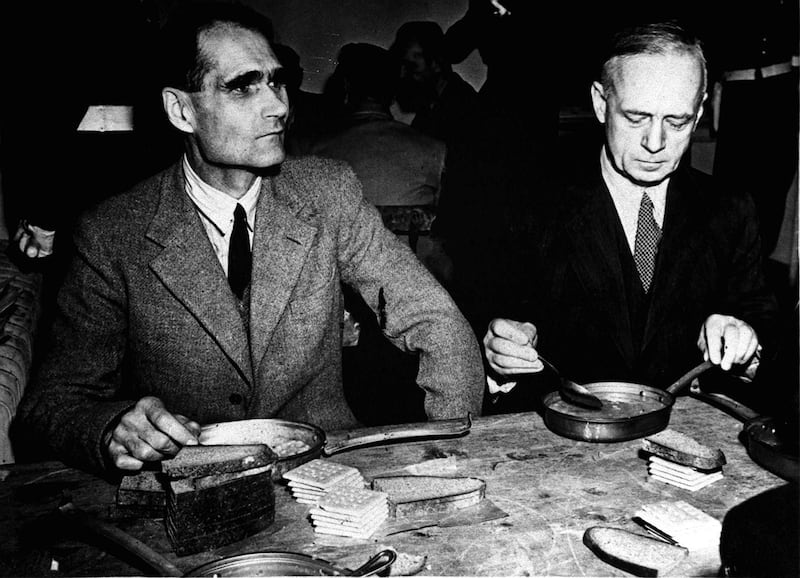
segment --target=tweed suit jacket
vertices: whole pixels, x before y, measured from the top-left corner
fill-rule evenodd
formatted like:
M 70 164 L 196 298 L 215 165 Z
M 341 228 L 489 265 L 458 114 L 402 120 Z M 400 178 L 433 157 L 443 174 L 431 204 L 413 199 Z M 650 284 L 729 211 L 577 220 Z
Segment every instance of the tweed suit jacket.
M 326 430 L 357 425 L 343 394 L 341 378 L 341 326 L 343 313 L 341 282 L 355 287 L 377 314 L 380 289 L 385 299 L 385 335 L 400 349 L 421 354 L 418 382 L 426 391 L 425 410 L 429 418 L 451 418 L 479 412 L 485 382 L 479 348 L 473 332 L 447 293 L 383 224 L 377 210 L 363 200 L 358 179 L 343 162 L 311 158 L 284 162 L 277 176 L 264 178 L 255 221 L 249 323 L 249 335 L 234 296 L 193 205 L 185 193 L 183 173 L 179 163 L 124 194 L 108 200 L 84 219 L 76 234 L 76 259 L 59 295 L 59 312 L 52 331 L 52 343 L 39 375 L 19 411 L 23 426 L 43 440 L 65 461 L 90 469 L 104 468 L 101 435 L 117 417 L 145 394 L 160 397 L 169 410 L 202 423 L 258 417 L 274 417 L 315 423 Z
M 522 225 L 516 226 L 512 246 L 522 249 L 511 254 L 502 285 L 509 288 L 502 299 L 504 310 L 495 310 L 494 316 L 534 322 L 539 332 L 538 350 L 576 382 L 629 381 L 664 388 L 703 359 L 696 343 L 704 320 L 712 313 L 730 314 L 751 324 L 766 348 L 773 338 L 777 305 L 762 273 L 757 219 L 751 197 L 716 188 L 710 176 L 690 168 L 681 168 L 670 178 L 664 223 L 648 309 L 640 337 L 635 334 L 630 312 L 631 289 L 626 285 L 623 261 L 627 259 L 637 275 L 615 208 L 598 168 L 589 176 L 561 191 L 553 205 Z

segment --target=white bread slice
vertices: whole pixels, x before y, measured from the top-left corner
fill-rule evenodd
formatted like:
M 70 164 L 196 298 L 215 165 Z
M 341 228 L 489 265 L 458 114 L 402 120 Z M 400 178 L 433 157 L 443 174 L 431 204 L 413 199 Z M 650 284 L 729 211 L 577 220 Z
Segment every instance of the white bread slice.
M 583 539 L 584 544 L 602 560 L 614 566 L 637 576 L 663 576 L 669 572 L 688 556 L 689 552 L 686 548 L 676 546 L 660 540 L 618 528 L 599 526 L 587 528 L 584 534 Z
M 479 503 L 485 496 L 486 483 L 482 480 L 472 477 L 459 477 L 400 475 L 373 478 L 372 489 L 387 493 L 394 516 L 411 516 L 423 514 L 447 512 L 465 508 Z
M 712 470 L 720 468 L 727 462 L 722 450 L 709 447 L 700 443 L 693 438 L 676 430 L 666 429 L 642 439 L 642 448 L 648 452 L 670 461 L 703 470 Z

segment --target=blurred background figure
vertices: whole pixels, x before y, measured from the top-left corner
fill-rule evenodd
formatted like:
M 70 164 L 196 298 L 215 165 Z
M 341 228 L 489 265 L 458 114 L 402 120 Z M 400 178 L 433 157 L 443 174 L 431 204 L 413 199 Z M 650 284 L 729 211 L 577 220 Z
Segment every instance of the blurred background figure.
M 390 111 L 398 76 L 398 65 L 386 49 L 368 43 L 352 43 L 344 46 L 339 53 L 335 74 L 340 77 L 344 90 L 342 106 L 345 114 L 336 130 L 320 138 L 311 147 L 312 154 L 344 160 L 352 166 L 363 185 L 364 197 L 375 206 L 417 206 L 435 208 L 441 188 L 445 162 L 445 144 L 440 140 L 427 135 L 393 118 Z
M 340 89 L 342 117 L 330 133 L 319 138 L 309 149 L 312 154 L 346 161 L 353 169 L 361 182 L 365 199 L 379 208 L 386 226 L 401 238 L 421 257 L 433 255 L 434 249 L 428 235 L 442 186 L 446 149 L 444 143 L 394 119 L 390 111 L 399 75 L 398 63 L 385 48 L 366 43 L 350 43 L 340 49 L 333 81 Z M 351 317 L 345 324 L 358 323 L 358 341 L 353 347 L 346 347 L 344 353 L 344 373 L 348 400 L 356 415 L 365 423 L 399 423 L 424 419 L 422 390 L 416 384 L 418 358 L 399 350 L 384 338 L 373 313 L 355 292 L 346 290 L 345 305 Z M 387 387 L 391 388 L 393 402 L 389 408 L 379 401 L 386 398 Z
M 486 67 L 486 79 L 479 92 L 485 115 L 482 119 L 486 125 L 486 153 L 496 179 L 494 185 L 510 197 L 535 193 L 529 186 L 532 173 L 550 170 L 556 157 L 561 87 L 554 80 L 561 76 L 562 57 L 558 48 L 560 26 L 553 22 L 550 15 L 552 8 L 521 0 L 470 0 L 468 8 L 462 17 L 448 28 L 445 37 L 446 56 L 451 63 L 461 63 L 476 49 Z
M 294 156 L 301 156 L 308 153 L 311 145 L 318 137 L 327 133 L 338 112 L 332 108 L 323 94 L 305 91 L 301 88 L 304 76 L 304 70 L 301 64 L 299 55 L 291 46 L 275 43 L 273 49 L 285 72 L 284 78 L 289 99 L 290 111 L 286 129 L 285 146 L 287 154 Z
M 503 205 L 502 187 L 497 184 L 503 179 L 494 172 L 489 160 L 484 113 L 476 90 L 453 69 L 446 51 L 444 32 L 436 21 L 408 21 L 398 28 L 390 50 L 400 62 L 400 80 L 397 91 L 397 107 L 402 113 L 411 115 L 411 126 L 444 142 L 447 148 L 446 181 L 432 228 L 432 234 L 448 259 L 447 277 L 440 278 L 469 320 L 471 305 L 466 300 L 471 293 L 463 289 L 481 281 L 474 278 L 472 265 L 489 254 L 486 234 L 496 228 L 488 225 Z
M 767 257 L 775 250 L 786 206 L 786 199 L 798 167 L 798 110 L 800 103 L 798 92 L 798 2 L 794 0 L 765 0 L 725 7 L 723 26 L 714 17 L 716 12 L 708 15 L 709 21 L 702 24 L 709 60 L 712 91 L 711 103 L 716 134 L 713 174 L 729 186 L 744 189 L 754 198 L 760 223 L 763 256 Z M 786 291 L 785 269 L 768 260 L 767 265 L 769 279 L 778 293 Z

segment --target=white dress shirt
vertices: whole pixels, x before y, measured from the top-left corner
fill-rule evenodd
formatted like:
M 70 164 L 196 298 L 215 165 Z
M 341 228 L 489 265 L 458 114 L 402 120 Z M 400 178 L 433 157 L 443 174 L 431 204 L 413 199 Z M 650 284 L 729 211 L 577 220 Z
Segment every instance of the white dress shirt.
M 634 250 L 639 209 L 643 194 L 647 193 L 654 205 L 653 214 L 657 224 L 663 231 L 663 226 L 667 192 L 669 178 L 654 186 L 646 188 L 632 183 L 614 169 L 607 156 L 605 148 L 602 149 L 600 163 L 603 180 L 608 188 L 624 231 L 632 254 Z
M 255 216 L 257 202 L 260 194 L 262 178 L 258 177 L 248 191 L 238 200 L 204 182 L 191 167 L 185 155 L 183 165 L 186 191 L 196 208 L 223 270 L 227 277 L 229 244 L 234 222 L 234 211 L 237 204 L 241 204 L 246 212 L 250 244 L 252 249 Z

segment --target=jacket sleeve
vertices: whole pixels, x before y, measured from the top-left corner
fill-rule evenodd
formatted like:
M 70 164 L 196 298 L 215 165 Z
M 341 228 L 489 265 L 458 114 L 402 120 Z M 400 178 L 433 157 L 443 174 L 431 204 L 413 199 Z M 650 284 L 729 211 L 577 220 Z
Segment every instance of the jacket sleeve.
M 482 360 L 477 340 L 468 323 L 450 296 L 406 246 L 384 227 L 378 211 L 362 199 L 360 184 L 350 168 L 340 173 L 334 182 L 333 193 L 327 200 L 333 208 L 331 214 L 337 228 L 338 256 L 343 282 L 356 289 L 376 316 L 383 333 L 390 342 L 405 352 L 418 353 L 420 362 L 417 382 L 425 391 L 425 410 L 429 420 L 462 417 L 467 413 L 480 414 L 485 384 Z
M 44 355 L 42 364 L 25 394 L 20 407 L 15 428 L 26 440 L 49 450 L 57 460 L 89 471 L 102 472 L 107 466 L 101 445 L 103 434 L 120 415 L 136 402 L 123 395 L 121 373 L 127 341 L 127 303 L 123 277 L 105 247 L 113 247 L 115 243 L 101 243 L 102 236 L 109 233 L 107 227 L 86 221 L 76 232 L 76 252 L 71 269 L 59 293 L 58 310 Z

